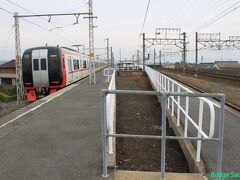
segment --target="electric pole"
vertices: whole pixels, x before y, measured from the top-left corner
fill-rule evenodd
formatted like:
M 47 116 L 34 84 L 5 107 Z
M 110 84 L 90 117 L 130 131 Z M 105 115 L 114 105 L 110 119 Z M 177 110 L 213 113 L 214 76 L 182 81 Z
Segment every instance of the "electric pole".
M 196 32 L 196 42 L 195 46 L 196 44 L 195 54 L 196 52 L 195 56 L 196 60 L 195 58 L 196 62 L 194 63 L 196 63 L 195 66 L 195 77 L 197 77 L 198 71 L 197 73 L 198 69 L 198 32 Z
M 159 50 L 159 64 L 161 69 L 162 64 L 161 63 L 161 58 L 162 54 L 161 56 L 161 50 Z
M 94 16 L 93 18 L 93 9 L 92 0 L 89 0 L 89 18 L 88 16 L 89 20 L 89 57 L 90 65 L 89 69 L 90 73 L 90 85 L 95 84 L 96 84 L 95 72 L 95 68 L 94 53 L 94 32 L 93 28 L 94 30 L 93 20 Z
M 20 38 L 19 23 L 19 19 L 18 14 L 16 11 L 14 14 L 15 24 L 14 22 L 15 32 L 15 51 L 16 59 L 15 57 L 16 71 L 16 82 L 17 98 L 17 102 L 18 104 L 22 104 L 23 103 L 25 98 L 24 97 L 24 88 L 23 84 L 22 67 L 21 49 L 20 42 Z
M 110 48 L 111 58 L 111 68 L 113 65 L 113 56 L 112 47 Z
M 107 66 L 109 69 L 109 39 L 108 38 L 106 39 L 107 43 Z
M 145 33 L 141 34 L 143 35 L 143 72 L 145 72 Z
M 155 61 L 156 57 L 155 48 L 154 51 L 154 69 L 156 68 L 156 64 Z
M 183 36 L 183 74 L 185 74 L 186 66 L 186 34 L 184 31 Z
M 139 50 L 137 50 L 137 64 L 139 67 Z

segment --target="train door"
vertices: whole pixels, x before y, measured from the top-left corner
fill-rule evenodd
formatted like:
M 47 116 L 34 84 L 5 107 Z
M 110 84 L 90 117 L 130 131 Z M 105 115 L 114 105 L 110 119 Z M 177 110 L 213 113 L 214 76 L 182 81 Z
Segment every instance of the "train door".
M 68 83 L 72 83 L 73 81 L 73 68 L 72 57 L 70 56 L 68 56 L 67 60 L 68 58 Z
M 32 66 L 33 78 L 33 82 L 34 86 L 43 87 L 49 86 L 48 66 L 48 50 L 46 49 L 43 49 L 39 50 L 33 50 L 32 53 Z

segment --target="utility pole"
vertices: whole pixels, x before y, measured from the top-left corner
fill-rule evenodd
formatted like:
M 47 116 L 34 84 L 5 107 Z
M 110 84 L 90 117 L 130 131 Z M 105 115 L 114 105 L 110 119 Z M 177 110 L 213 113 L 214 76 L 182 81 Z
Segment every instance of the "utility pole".
M 143 35 L 143 72 L 145 72 L 145 33 L 141 34 Z
M 139 67 L 139 50 L 137 50 L 137 64 Z
M 183 74 L 185 74 L 186 66 L 186 34 L 184 31 L 183 36 Z
M 15 24 L 14 22 L 15 32 L 15 51 L 16 59 L 15 57 L 16 71 L 16 82 L 17 98 L 17 102 L 18 104 L 22 104 L 23 103 L 25 98 L 24 97 L 24 88 L 23 84 L 22 67 L 21 49 L 20 42 L 20 36 L 19 23 L 19 19 L 18 14 L 16 11 L 14 14 Z
M 161 58 L 162 54 L 161 56 L 161 50 L 159 50 L 159 64 L 161 69 L 162 64 L 161 63 Z
M 107 66 L 109 69 L 109 39 L 108 38 L 106 39 L 107 43 Z
M 111 68 L 113 65 L 113 56 L 112 47 L 110 48 L 111 58 Z
M 119 58 L 121 64 L 121 49 L 119 49 Z
M 198 32 L 196 32 L 196 42 L 195 46 L 196 44 L 195 54 L 196 52 L 195 56 L 196 60 L 195 58 L 196 61 L 195 64 L 196 62 L 195 67 L 195 77 L 197 77 L 198 71 Z
M 156 57 L 155 48 L 154 51 L 154 69 L 156 68 L 156 64 L 155 61 Z
M 94 53 L 94 32 L 93 17 L 94 19 L 93 14 L 93 9 L 92 0 L 89 0 L 88 5 L 89 3 L 89 18 L 88 16 L 89 20 L 89 57 L 90 65 L 89 69 L 90 73 L 90 85 L 95 84 L 96 84 L 95 72 L 95 68 Z

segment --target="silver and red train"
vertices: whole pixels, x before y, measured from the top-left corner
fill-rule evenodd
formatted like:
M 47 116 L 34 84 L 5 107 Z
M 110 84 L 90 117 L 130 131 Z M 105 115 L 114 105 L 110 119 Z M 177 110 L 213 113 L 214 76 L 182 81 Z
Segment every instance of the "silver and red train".
M 89 75 L 89 57 L 72 49 L 63 47 L 39 47 L 27 49 L 23 54 L 22 61 L 23 76 L 23 80 L 25 91 L 26 99 L 31 102 L 36 101 L 39 96 L 51 94 L 62 88 L 83 78 Z M 96 71 L 106 66 L 106 61 L 101 60 L 97 59 L 95 61 L 95 65 Z

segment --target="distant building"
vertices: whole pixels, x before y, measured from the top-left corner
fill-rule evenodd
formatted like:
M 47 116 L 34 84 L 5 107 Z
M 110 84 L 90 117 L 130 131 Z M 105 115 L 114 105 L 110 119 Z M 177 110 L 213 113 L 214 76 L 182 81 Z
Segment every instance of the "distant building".
M 183 69 L 184 65 L 184 63 L 182 60 L 180 63 L 178 62 L 175 63 L 175 69 Z M 190 69 L 195 68 L 195 64 L 187 63 L 185 63 L 185 67 L 188 69 Z
M 198 63 L 198 68 L 201 69 L 211 69 L 214 64 L 215 63 L 200 63 L 199 65 Z
M 169 69 L 175 69 L 175 64 L 169 64 L 171 63 L 167 64 L 163 64 L 163 67 Z
M 15 85 L 16 83 L 16 71 L 15 60 L 11 60 L 11 61 L 4 63 L 0 65 L 0 84 L 4 84 Z
M 120 68 L 133 68 L 138 66 L 138 62 L 136 61 L 122 61 L 118 63 L 117 62 L 117 67 Z
M 215 62 L 212 66 L 213 69 L 217 69 L 221 70 L 226 69 L 233 69 L 240 68 L 240 65 L 238 61 L 215 61 Z

